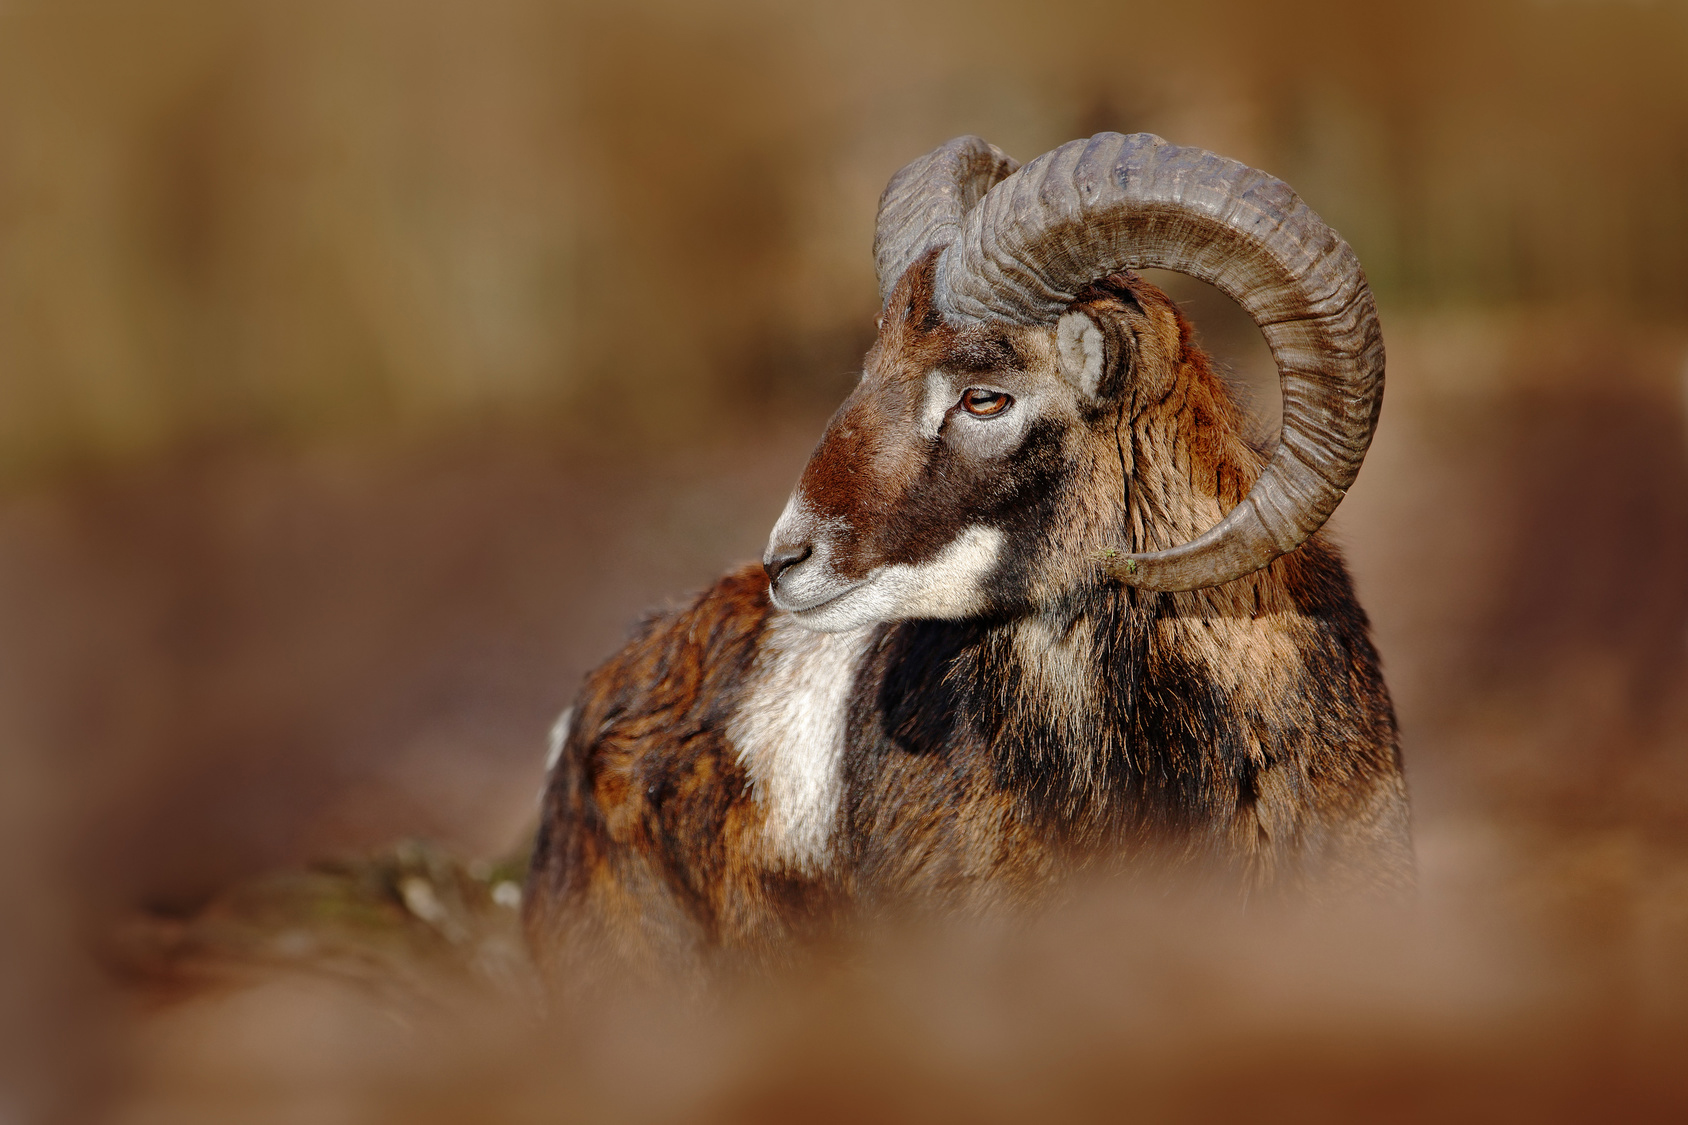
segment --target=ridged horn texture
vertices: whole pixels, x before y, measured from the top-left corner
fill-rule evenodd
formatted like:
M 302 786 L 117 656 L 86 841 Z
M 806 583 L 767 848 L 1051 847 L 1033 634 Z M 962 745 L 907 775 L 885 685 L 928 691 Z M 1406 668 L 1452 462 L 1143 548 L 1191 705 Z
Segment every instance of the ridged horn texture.
M 1241 305 L 1260 328 L 1278 365 L 1283 401 L 1283 435 L 1276 453 L 1244 501 L 1204 535 L 1172 549 L 1124 557 L 1108 567 L 1111 577 L 1135 586 L 1167 592 L 1213 586 L 1250 574 L 1297 547 L 1326 521 L 1356 476 L 1378 421 L 1384 382 L 1384 350 L 1373 297 L 1353 250 L 1281 180 L 1198 148 L 1173 146 L 1155 135 L 1105 133 L 1061 146 L 1005 178 L 964 214 L 938 265 L 936 299 L 947 315 L 967 319 L 999 318 L 1023 324 L 1052 324 L 1086 284 L 1120 270 L 1158 266 L 1210 282 Z M 906 266 L 955 222 L 947 212 L 927 224 L 934 240 L 893 255 Z M 960 204 L 981 180 L 978 172 L 948 197 Z M 888 255 L 879 256 L 881 290 L 886 290 Z M 931 160 L 972 139 L 964 137 L 925 159 Z M 905 217 L 897 231 L 913 231 L 918 225 Z
M 964 136 L 952 140 L 901 169 L 892 177 L 880 199 L 874 248 L 882 305 L 909 266 L 930 247 L 951 244 L 959 235 L 962 220 L 996 184 L 1019 168 L 1019 163 L 977 136 Z

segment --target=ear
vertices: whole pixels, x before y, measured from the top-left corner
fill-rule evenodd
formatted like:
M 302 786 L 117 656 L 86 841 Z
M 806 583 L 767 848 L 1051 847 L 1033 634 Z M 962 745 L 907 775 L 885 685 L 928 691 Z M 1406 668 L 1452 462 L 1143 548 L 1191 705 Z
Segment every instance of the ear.
M 1101 329 L 1088 314 L 1077 311 L 1070 311 L 1059 318 L 1056 327 L 1056 338 L 1059 367 L 1062 375 L 1087 397 L 1095 397 L 1099 386 L 1105 360 L 1104 338 Z

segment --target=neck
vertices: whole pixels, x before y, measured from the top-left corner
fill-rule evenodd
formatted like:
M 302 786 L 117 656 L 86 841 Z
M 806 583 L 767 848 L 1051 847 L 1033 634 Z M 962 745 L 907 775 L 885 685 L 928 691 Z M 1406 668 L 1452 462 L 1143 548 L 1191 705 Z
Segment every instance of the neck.
M 1252 643 L 1268 627 L 1261 621 L 1215 602 L 1207 592 L 1171 597 L 1117 587 L 1093 587 L 1069 600 L 992 629 L 981 640 L 986 685 L 996 685 L 990 749 L 1000 775 L 1027 798 L 1028 808 L 1077 848 L 1086 849 L 1123 838 L 1155 840 L 1222 819 L 1236 780 L 1254 768 L 1251 709 L 1237 704 L 1252 694 L 1247 684 L 1227 682 L 1223 670 L 1237 673 L 1242 652 L 1218 650 Z

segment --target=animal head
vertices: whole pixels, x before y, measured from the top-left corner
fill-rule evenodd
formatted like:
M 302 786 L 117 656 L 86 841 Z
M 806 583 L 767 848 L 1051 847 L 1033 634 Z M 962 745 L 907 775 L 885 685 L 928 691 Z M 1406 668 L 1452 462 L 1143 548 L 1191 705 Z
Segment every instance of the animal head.
M 1383 381 L 1383 346 L 1369 289 L 1350 248 L 1281 182 L 1232 161 L 1145 135 L 1103 134 L 1063 146 L 1022 168 L 978 138 L 958 138 L 897 173 L 882 198 L 876 249 L 884 309 L 861 381 L 835 415 L 772 534 L 764 559 L 774 603 L 811 628 L 834 632 L 881 621 L 1022 613 L 1096 582 L 1113 581 L 1159 590 L 1199 589 L 1245 577 L 1301 543 L 1324 522 L 1354 478 L 1376 422 Z M 1199 457 L 1205 430 L 1226 421 L 1190 398 L 1192 368 L 1207 369 L 1187 345 L 1189 326 L 1164 294 L 1129 271 L 1148 266 L 1178 270 L 1218 286 L 1256 319 L 1279 364 L 1285 423 L 1279 449 L 1242 502 L 1206 532 L 1162 550 L 1128 554 L 1127 509 L 1144 457 L 1180 462 L 1160 469 L 1211 479 L 1218 467 Z M 1175 442 L 1157 450 L 1132 448 L 1145 412 L 1159 414 Z

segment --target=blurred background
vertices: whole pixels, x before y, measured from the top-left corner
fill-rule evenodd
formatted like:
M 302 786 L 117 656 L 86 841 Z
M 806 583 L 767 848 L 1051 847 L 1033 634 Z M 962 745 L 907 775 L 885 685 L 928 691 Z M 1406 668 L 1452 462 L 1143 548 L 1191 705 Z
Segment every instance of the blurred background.
M 1668 0 L 1426 0 L 1412 4 L 876 0 L 834 6 L 760 2 L 5 0 L 0 7 L 0 852 L 9 906 L 0 922 L 0 1122 L 130 1106 L 136 1028 L 87 950 L 126 911 L 190 912 L 235 879 L 318 856 L 427 835 L 468 856 L 507 850 L 530 819 L 550 720 L 638 617 L 753 556 L 872 336 L 874 204 L 891 172 L 952 135 L 977 132 L 1023 160 L 1098 130 L 1151 131 L 1265 168 L 1289 182 L 1354 245 L 1378 295 L 1390 358 L 1384 422 L 1360 480 L 1336 519 L 1397 700 L 1428 883 L 1504 838 L 1537 857 L 1600 916 L 1617 965 L 1688 936 L 1688 72 L 1688 5 Z M 1221 296 L 1169 279 L 1271 435 L 1276 391 L 1260 339 Z

